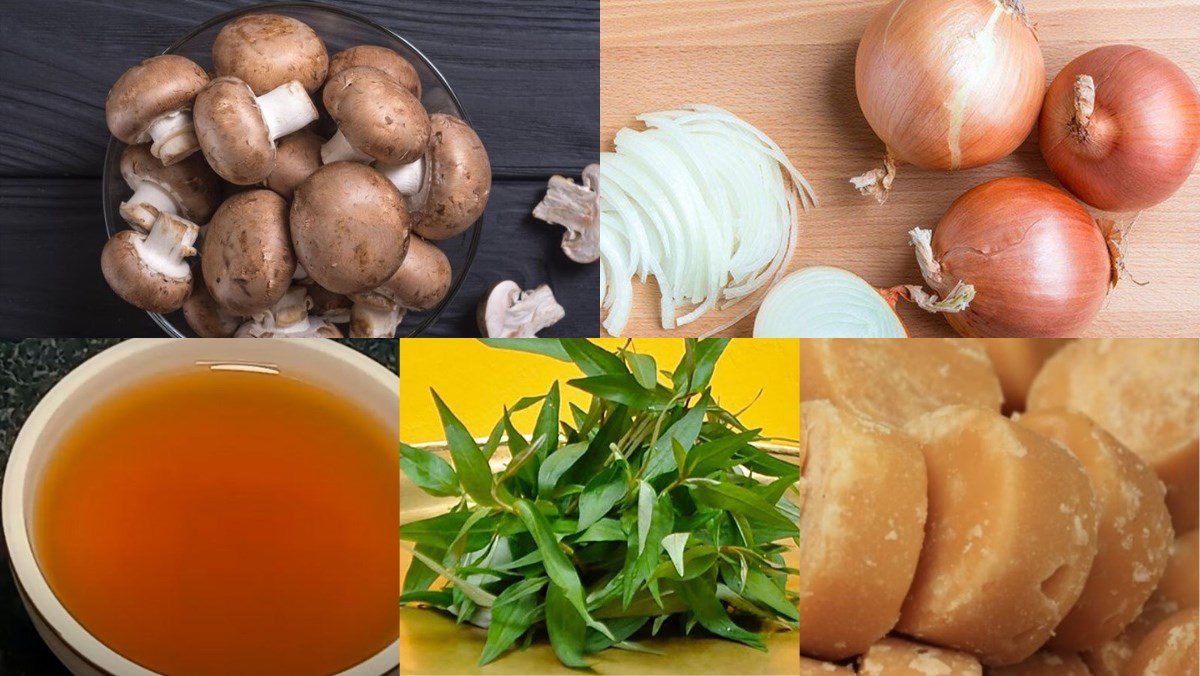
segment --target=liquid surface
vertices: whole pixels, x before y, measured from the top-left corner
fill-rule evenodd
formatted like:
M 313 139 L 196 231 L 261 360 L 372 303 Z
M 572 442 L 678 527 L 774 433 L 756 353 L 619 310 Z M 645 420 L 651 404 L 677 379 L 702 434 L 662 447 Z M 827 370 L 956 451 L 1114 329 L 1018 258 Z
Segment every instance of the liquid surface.
M 82 625 L 113 650 L 149 669 L 172 676 L 329 675 L 353 666 L 395 642 L 398 629 L 398 458 L 390 430 L 368 414 L 311 385 L 279 375 L 197 370 L 142 382 L 99 404 L 68 432 L 39 485 L 34 523 L 36 556 L 56 596 Z

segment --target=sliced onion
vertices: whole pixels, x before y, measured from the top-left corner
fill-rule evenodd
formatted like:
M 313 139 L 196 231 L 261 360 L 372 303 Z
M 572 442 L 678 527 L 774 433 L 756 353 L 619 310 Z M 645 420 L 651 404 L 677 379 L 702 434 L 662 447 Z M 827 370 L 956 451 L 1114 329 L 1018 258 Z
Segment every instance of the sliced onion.
M 632 307 L 632 276 L 644 282 L 653 275 L 661 292 L 660 311 L 662 328 L 671 330 L 695 321 L 715 307 L 730 308 L 781 277 L 796 247 L 798 211 L 816 205 L 811 186 L 787 159 L 782 150 L 761 131 L 725 110 L 708 105 L 689 105 L 680 109 L 640 115 L 646 130 L 621 129 L 614 138 L 615 151 L 601 154 L 601 308 L 607 312 L 603 325 L 610 335 L 622 335 Z
M 840 268 L 818 266 L 801 269 L 789 275 L 772 288 L 759 309 L 753 332 L 753 337 L 826 338 L 907 338 L 907 331 L 892 307 L 895 294 L 875 288 L 856 275 Z

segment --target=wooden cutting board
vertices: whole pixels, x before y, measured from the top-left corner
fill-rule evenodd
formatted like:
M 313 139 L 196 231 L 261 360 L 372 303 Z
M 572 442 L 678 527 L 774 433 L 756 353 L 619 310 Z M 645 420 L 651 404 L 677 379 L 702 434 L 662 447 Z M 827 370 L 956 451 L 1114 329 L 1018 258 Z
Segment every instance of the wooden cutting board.
M 603 0 L 601 10 L 601 148 L 611 151 L 613 134 L 623 126 L 636 126 L 635 114 L 699 101 L 725 107 L 769 134 L 813 184 L 821 206 L 801 218 L 800 245 L 791 268 L 828 264 L 848 268 L 878 287 L 922 282 L 905 234 L 912 226 L 932 227 L 958 195 L 987 179 L 1022 174 L 1057 184 L 1031 137 L 1011 156 L 985 167 L 954 173 L 929 172 L 902 166 L 889 201 L 883 206 L 857 194 L 847 179 L 878 165 L 884 149 L 861 114 L 854 92 L 853 68 L 859 37 L 882 0 Z M 1111 295 L 1087 336 L 1195 336 L 1200 332 L 1200 170 L 1171 199 L 1141 214 L 1130 236 L 1127 261 L 1131 273 L 1144 287 L 1124 280 Z M 1049 80 L 1074 57 L 1104 44 L 1132 43 L 1164 53 L 1200 84 L 1200 0 L 1025 0 L 1041 40 Z M 640 289 L 625 336 L 663 335 L 658 317 L 656 289 Z M 943 319 L 906 306 L 900 314 L 914 336 L 955 335 Z M 753 327 L 752 315 L 723 334 L 748 337 Z M 1123 213 L 1116 220 L 1128 224 L 1135 215 Z

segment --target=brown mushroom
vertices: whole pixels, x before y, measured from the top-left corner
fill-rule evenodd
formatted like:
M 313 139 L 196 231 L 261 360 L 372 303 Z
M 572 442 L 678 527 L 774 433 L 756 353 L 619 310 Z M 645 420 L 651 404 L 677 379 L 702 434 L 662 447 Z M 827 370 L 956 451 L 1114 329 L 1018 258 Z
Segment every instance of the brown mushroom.
M 293 286 L 271 307 L 257 314 L 237 329 L 234 337 L 276 338 L 342 337 L 341 331 L 325 320 L 311 316 L 309 312 L 311 301 L 307 294 L 307 288 L 302 286 Z
M 592 164 L 585 168 L 582 175 L 582 184 L 577 184 L 571 179 L 556 175 L 550 179 L 546 195 L 533 211 L 535 217 L 548 223 L 560 225 L 567 228 L 562 240 L 561 248 L 571 260 L 580 263 L 593 263 L 599 259 L 600 233 L 598 200 L 599 196 L 599 164 Z
M 239 318 L 227 312 L 215 302 L 204 283 L 193 283 L 192 291 L 182 307 L 184 317 L 189 327 L 195 332 L 198 337 L 215 338 L 222 338 L 231 337 L 239 326 L 240 322 Z
M 194 155 L 166 167 L 153 156 L 149 144 L 127 146 L 122 155 L 120 167 L 123 178 L 134 192 L 127 200 L 121 202 L 119 208 L 120 216 L 135 228 L 145 232 L 151 227 L 158 213 L 176 214 L 197 223 L 206 223 L 220 202 L 222 188 L 219 179 L 200 155 Z
M 416 211 L 413 229 L 419 235 L 428 239 L 439 240 L 455 236 L 470 227 L 482 214 L 489 198 L 491 185 L 491 168 L 486 150 L 474 130 L 462 120 L 446 114 L 438 113 L 430 117 L 431 135 L 423 189 L 414 199 L 413 207 Z
M 344 50 L 331 57 L 328 76 L 332 78 L 345 69 L 356 66 L 371 66 L 383 72 L 410 91 L 419 100 L 422 94 L 422 86 L 418 73 L 409 61 L 393 50 L 375 45 L 359 45 Z
M 256 95 L 261 95 L 293 80 L 298 81 L 309 94 L 313 93 L 324 83 L 329 63 L 325 45 L 311 27 L 294 18 L 273 14 L 250 14 L 238 18 L 225 25 L 214 40 L 212 50 L 214 66 L 218 75 L 235 77 L 247 83 Z
M 196 151 L 198 146 L 190 110 L 197 93 L 210 81 L 207 73 L 190 59 L 176 55 L 161 55 L 146 60 L 125 72 L 111 88 L 106 98 L 105 107 L 107 125 L 114 137 L 127 144 L 151 143 L 151 154 L 168 166 L 180 161 Z
M 513 281 L 504 281 L 499 283 L 482 299 L 477 311 L 477 321 L 483 337 L 498 338 L 536 337 L 537 332 L 556 323 L 565 316 L 565 310 L 557 303 L 549 286 L 544 284 L 532 290 L 524 291 Z
M 191 268 L 184 259 L 195 254 L 194 244 L 200 230 L 197 225 L 175 215 L 160 213 L 147 234 L 132 229 L 119 232 L 104 245 L 101 257 L 102 274 L 112 289 L 125 301 L 143 310 L 162 313 L 172 312 L 179 309 L 189 296 L 193 284 Z
M 416 236 L 410 236 L 408 252 L 398 270 L 381 286 L 370 291 L 354 295 L 353 300 L 385 311 L 395 304 L 412 311 L 425 311 L 431 309 L 445 297 L 451 282 L 451 268 L 448 258 L 438 247 Z
M 231 77 L 220 77 L 213 80 L 196 96 L 193 114 L 197 138 L 205 157 L 216 173 L 229 182 L 240 185 L 249 185 L 263 182 L 275 168 L 276 158 L 275 140 L 296 132 L 317 119 L 317 109 L 298 81 L 292 80 L 257 98 L 246 83 Z
M 290 200 L 296 187 L 321 166 L 320 151 L 323 139 L 306 128 L 278 140 L 275 167 L 263 182 L 265 186 Z
M 338 132 L 322 150 L 323 160 L 327 163 L 346 160 L 359 161 L 375 160 L 388 164 L 406 164 L 418 160 L 424 152 L 430 136 L 430 120 L 419 99 L 385 72 L 369 66 L 352 66 L 341 71 L 329 79 L 323 92 L 323 100 L 327 110 L 338 126 Z
M 398 327 L 405 316 L 405 310 L 395 305 L 382 309 L 361 303 L 355 302 L 350 312 L 349 337 L 354 338 L 394 338 Z
M 296 189 L 291 209 L 290 223 L 292 239 L 299 262 L 314 281 L 332 292 L 344 294 L 360 293 L 378 287 L 395 273 L 405 256 L 408 246 L 410 224 L 405 198 L 380 173 L 365 165 L 348 162 L 338 162 L 321 167 Z
M 237 194 L 221 205 L 210 222 L 203 243 L 201 261 L 203 277 L 211 295 L 222 308 L 237 316 L 249 316 L 263 311 L 275 304 L 289 288 L 296 263 L 288 232 L 288 210 L 286 201 L 276 193 L 262 188 Z

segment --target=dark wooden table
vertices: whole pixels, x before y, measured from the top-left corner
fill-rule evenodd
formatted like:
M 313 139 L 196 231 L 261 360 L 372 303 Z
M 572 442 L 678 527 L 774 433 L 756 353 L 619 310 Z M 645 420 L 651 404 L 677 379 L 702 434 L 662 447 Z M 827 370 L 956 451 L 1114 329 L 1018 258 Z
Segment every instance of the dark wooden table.
M 161 50 L 204 19 L 253 2 L 241 0 L 0 0 L 0 337 L 85 336 L 162 336 L 146 314 L 123 303 L 106 287 L 97 262 L 105 240 L 100 177 L 108 135 L 102 109 L 108 89 L 124 70 Z M 599 115 L 599 0 L 329 0 L 332 4 L 361 13 L 407 38 L 434 62 L 454 88 L 491 155 L 495 180 L 478 255 L 456 299 L 427 335 L 477 335 L 474 313 L 477 301 L 493 283 L 510 278 L 526 287 L 549 282 L 568 316 L 542 335 L 598 336 L 598 266 L 573 264 L 559 250 L 562 229 L 536 221 L 528 214 L 544 193 L 547 179 L 556 173 L 574 176 L 598 157 Z

